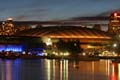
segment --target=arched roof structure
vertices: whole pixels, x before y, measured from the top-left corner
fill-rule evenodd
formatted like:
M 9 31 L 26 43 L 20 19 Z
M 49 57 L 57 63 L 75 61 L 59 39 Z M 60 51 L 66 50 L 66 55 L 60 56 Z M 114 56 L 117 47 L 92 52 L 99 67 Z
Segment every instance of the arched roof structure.
M 35 37 L 42 37 L 57 38 L 73 38 L 88 39 L 111 39 L 111 35 L 106 32 L 99 30 L 89 28 L 83 27 L 68 26 L 61 26 L 63 27 L 58 26 L 60 27 L 56 26 L 54 27 L 42 27 L 30 29 L 22 31 L 19 32 L 14 35 L 18 35 L 20 36 Z

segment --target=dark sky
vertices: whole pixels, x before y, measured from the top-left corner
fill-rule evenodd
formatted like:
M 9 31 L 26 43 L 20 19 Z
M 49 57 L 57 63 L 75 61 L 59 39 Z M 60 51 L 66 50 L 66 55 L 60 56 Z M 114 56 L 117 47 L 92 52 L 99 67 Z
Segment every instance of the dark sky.
M 59 20 L 68 19 L 76 17 L 97 16 L 105 16 L 112 12 L 112 11 L 119 10 L 120 8 L 120 0 L 0 0 L 0 20 L 4 20 L 8 18 L 8 17 L 12 17 L 15 20 L 33 20 L 38 21 L 55 20 Z

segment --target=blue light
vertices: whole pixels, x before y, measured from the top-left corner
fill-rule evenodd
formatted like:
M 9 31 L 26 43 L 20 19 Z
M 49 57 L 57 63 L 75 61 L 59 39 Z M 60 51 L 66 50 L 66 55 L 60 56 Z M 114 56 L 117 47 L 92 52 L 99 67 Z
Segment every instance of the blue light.
M 38 56 L 43 56 L 43 52 L 44 48 L 33 48 L 31 49 L 30 50 L 31 54 L 32 53 L 36 52 Z
M 2 50 L 7 51 L 11 51 L 18 52 L 22 52 L 23 50 L 23 45 L 0 45 L 0 51 L 4 51 Z
M 45 54 L 41 52 L 41 53 L 36 54 L 39 56 L 43 56 Z

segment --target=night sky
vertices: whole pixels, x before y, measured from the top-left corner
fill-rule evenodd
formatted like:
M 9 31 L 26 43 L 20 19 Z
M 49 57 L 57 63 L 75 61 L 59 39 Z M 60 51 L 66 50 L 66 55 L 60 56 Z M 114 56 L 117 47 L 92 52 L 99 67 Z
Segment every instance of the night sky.
M 40 21 L 55 20 L 59 20 L 70 19 L 76 17 L 82 17 L 99 16 L 107 16 L 112 12 L 117 10 L 120 11 L 120 0 L 0 0 L 0 20 L 5 20 L 6 18 L 11 17 L 15 20 L 17 20 L 22 21 L 20 20 L 29 21 L 33 20 L 36 21 Z

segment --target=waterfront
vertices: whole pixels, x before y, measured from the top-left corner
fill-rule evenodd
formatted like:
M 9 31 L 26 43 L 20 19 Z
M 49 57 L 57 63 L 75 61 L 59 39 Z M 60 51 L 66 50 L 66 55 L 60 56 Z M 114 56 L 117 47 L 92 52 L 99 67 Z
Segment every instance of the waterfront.
M 53 59 L 53 60 L 46 59 L 30 60 L 18 59 L 14 60 L 2 59 L 0 61 L 0 80 L 120 80 L 120 65 L 119 63 L 115 63 L 110 60 L 106 60 L 92 61 L 84 61 L 66 60 L 57 60 Z

